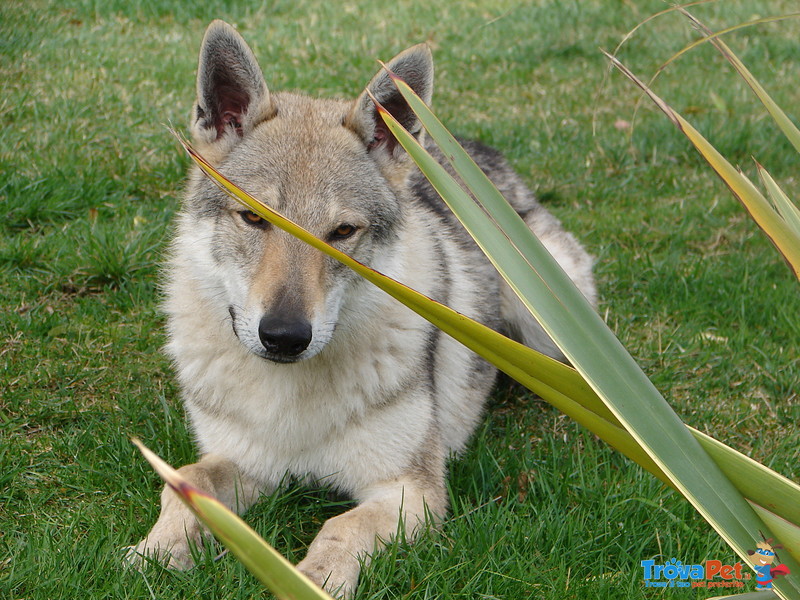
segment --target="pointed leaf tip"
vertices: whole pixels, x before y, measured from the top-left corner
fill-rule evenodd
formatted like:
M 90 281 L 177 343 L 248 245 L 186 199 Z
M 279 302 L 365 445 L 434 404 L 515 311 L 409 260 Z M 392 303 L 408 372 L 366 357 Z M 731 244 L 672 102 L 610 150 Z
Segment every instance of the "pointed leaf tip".
M 209 495 L 192 485 L 180 475 L 180 473 L 147 447 L 137 438 L 132 438 L 131 441 L 140 451 L 145 458 L 162 479 L 177 493 L 182 497 L 188 500 L 191 495 L 200 495 L 207 496 Z
M 384 71 L 386 71 L 387 75 L 395 82 L 400 81 L 405 81 L 395 73 L 382 61 L 378 59 L 378 62 L 381 66 Z
M 180 477 L 175 469 L 167 463 L 147 447 L 137 438 L 132 438 L 132 443 L 137 446 L 137 447 L 145 458 L 159 475 L 168 483 L 172 481 L 177 482 L 176 477 Z
M 383 106 L 377 99 L 371 91 L 367 88 L 365 90 L 368 96 L 373 102 L 377 111 L 383 114 L 389 114 L 387 110 Z
M 199 154 L 185 137 L 185 136 L 170 126 L 169 130 L 192 160 L 200 166 L 209 165 L 208 161 L 203 156 Z

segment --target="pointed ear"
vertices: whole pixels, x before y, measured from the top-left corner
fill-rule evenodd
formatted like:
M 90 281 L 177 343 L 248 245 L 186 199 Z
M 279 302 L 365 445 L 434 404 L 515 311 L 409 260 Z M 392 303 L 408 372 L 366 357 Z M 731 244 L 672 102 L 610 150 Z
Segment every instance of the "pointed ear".
M 372 100 L 365 90 L 358 98 L 345 124 L 359 135 L 372 153 L 387 155 L 391 158 L 398 159 L 404 154 L 402 149 L 379 115 Z M 433 89 L 433 62 L 429 47 L 425 44 L 418 44 L 399 54 L 387 64 L 387 68 L 404 80 L 428 105 L 431 101 Z M 420 123 L 392 81 L 385 69 L 381 69 L 368 84 L 367 89 L 407 130 L 421 140 L 423 132 Z
M 251 50 L 235 29 L 223 21 L 215 20 L 207 28 L 201 47 L 197 78 L 197 98 L 190 124 L 192 135 L 199 145 L 215 145 L 219 143 L 227 149 L 250 131 L 260 122 L 272 116 L 273 112 L 268 89 L 257 61 Z

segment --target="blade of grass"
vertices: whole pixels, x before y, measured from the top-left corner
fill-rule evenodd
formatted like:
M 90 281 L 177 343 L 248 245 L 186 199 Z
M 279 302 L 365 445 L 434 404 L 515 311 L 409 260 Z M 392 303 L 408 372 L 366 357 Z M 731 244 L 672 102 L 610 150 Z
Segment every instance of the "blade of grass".
M 189 508 L 206 524 L 220 541 L 266 586 L 281 600 L 332 600 L 332 598 L 308 579 L 237 516 L 212 497 L 193 486 L 174 469 L 146 447 L 138 440 L 134 438 L 133 442 L 156 471 Z
M 658 67 L 653 75 L 648 81 L 648 86 L 652 87 L 656 80 L 670 65 L 695 48 L 705 43 L 714 43 L 722 36 L 746 28 L 800 17 L 800 13 L 792 13 L 758 18 L 726 28 L 716 32 L 712 32 L 685 9 L 693 5 L 687 4 L 680 6 L 674 6 L 671 10 L 678 11 L 689 19 L 693 24 L 704 32 L 705 36 L 690 43 L 672 56 Z M 616 57 L 622 44 L 619 44 L 613 53 Z M 646 24 L 646 20 L 638 25 Z
M 743 559 L 748 560 L 747 550 L 753 546 L 756 532 L 765 526 L 739 492 L 719 469 L 550 255 L 537 240 L 516 244 L 499 231 L 495 222 L 481 217 L 482 212 L 473 201 L 419 143 L 386 111 L 379 108 L 381 116 L 396 137 L 501 273 L 577 369 L 651 458 L 722 537 Z M 435 134 L 437 121 L 427 107 L 406 84 L 397 87 L 434 140 L 442 145 Z M 459 172 L 460 177 L 474 193 L 484 175 L 478 168 L 468 172 Z M 781 584 L 782 588 L 800 595 L 800 581 L 786 579 Z M 498 222 L 502 217 L 490 207 L 485 207 Z M 454 156 L 442 148 L 449 160 Z M 533 254 L 520 254 L 533 249 Z
M 675 11 L 679 11 L 686 16 L 698 27 L 706 32 L 706 37 L 694 41 L 687 45 L 668 59 L 667 61 L 660 65 L 648 82 L 648 86 L 652 87 L 660 74 L 666 70 L 668 66 L 693 49 L 707 42 L 713 42 L 723 35 L 745 28 L 799 17 L 800 13 L 791 13 L 783 15 L 762 17 L 732 26 L 717 32 L 712 32 L 693 17 L 686 9 L 705 2 L 692 2 L 673 6 L 649 17 L 641 22 L 632 30 L 626 34 L 616 47 L 612 53 L 615 57 L 622 47 L 633 35 L 639 28 L 656 18 Z M 635 123 L 640 104 L 641 97 L 636 103 L 633 120 Z
M 606 53 L 612 64 L 643 90 L 676 126 L 684 133 L 745 208 L 783 256 L 797 278 L 800 279 L 800 239 L 775 211 L 772 206 L 749 180 L 729 163 L 703 136 L 614 57 Z
M 641 28 L 648 23 L 660 17 L 678 10 L 678 6 L 671 6 L 647 17 L 624 35 L 614 51 L 615 56 L 622 47 Z M 717 1 L 715 0 L 698 0 L 682 5 L 688 7 L 695 6 Z

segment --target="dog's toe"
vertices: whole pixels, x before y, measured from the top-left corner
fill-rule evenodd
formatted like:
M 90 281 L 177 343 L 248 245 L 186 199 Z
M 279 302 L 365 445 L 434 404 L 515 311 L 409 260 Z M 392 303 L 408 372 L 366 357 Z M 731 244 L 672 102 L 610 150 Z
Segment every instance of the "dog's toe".
M 161 544 L 157 542 L 152 544 L 148 538 L 135 545 L 123 548 L 125 554 L 123 559 L 125 563 L 139 570 L 143 570 L 148 564 L 156 563 L 170 569 L 179 570 L 187 570 L 192 568 L 195 564 L 194 558 L 187 543 Z
M 297 568 L 313 582 L 333 596 L 345 600 L 352 597 L 357 585 L 359 572 L 358 561 L 354 561 L 356 565 L 335 565 L 333 569 L 331 564 L 318 562 L 307 558 L 298 564 Z

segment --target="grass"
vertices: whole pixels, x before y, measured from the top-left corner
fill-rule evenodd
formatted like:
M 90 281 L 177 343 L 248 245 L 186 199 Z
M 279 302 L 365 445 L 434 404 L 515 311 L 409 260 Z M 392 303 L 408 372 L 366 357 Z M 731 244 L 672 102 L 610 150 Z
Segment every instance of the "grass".
M 163 125 L 184 123 L 191 107 L 197 50 L 206 23 L 217 16 L 235 23 L 252 44 L 273 89 L 301 89 L 322 95 L 355 95 L 377 68 L 375 63 L 422 39 L 433 45 L 437 67 L 436 111 L 458 134 L 476 137 L 503 150 L 547 204 L 596 255 L 604 316 L 684 420 L 798 481 L 800 437 L 798 285 L 767 241 L 668 121 L 643 104 L 629 138 L 637 92 L 616 73 L 608 77 L 598 47 L 613 49 L 627 30 L 665 5 L 658 2 L 477 2 L 423 3 L 206 2 L 196 8 L 175 0 L 34 2 L 0 5 L 0 77 L 5 82 L 0 107 L 0 304 L 0 588 L 8 598 L 251 598 L 261 588 L 231 556 L 182 574 L 154 569 L 142 574 L 121 569 L 119 548 L 139 540 L 157 516 L 159 481 L 127 440 L 137 435 L 174 465 L 196 458 L 163 345 L 157 271 L 187 164 Z M 640 559 L 736 560 L 689 505 L 555 412 L 513 385 L 502 384 L 467 454 L 451 464 L 452 517 L 440 531 L 411 547 L 398 543 L 366 569 L 358 598 L 683 598 L 689 592 L 644 589 Z M 709 48 L 699 48 L 662 74 L 655 88 L 749 174 L 754 156 L 797 198 L 796 159 L 747 90 Z M 292 488 L 255 506 L 247 520 L 278 549 L 297 561 L 323 521 L 343 508 L 323 491 Z M 729 41 L 783 107 L 792 110 L 800 68 L 795 58 L 798 21 L 739 31 Z M 692 37 L 685 24 L 675 16 L 653 21 L 622 49 L 621 59 L 645 77 Z M 713 28 L 794 9 L 792 2 L 727 1 L 696 10 Z

